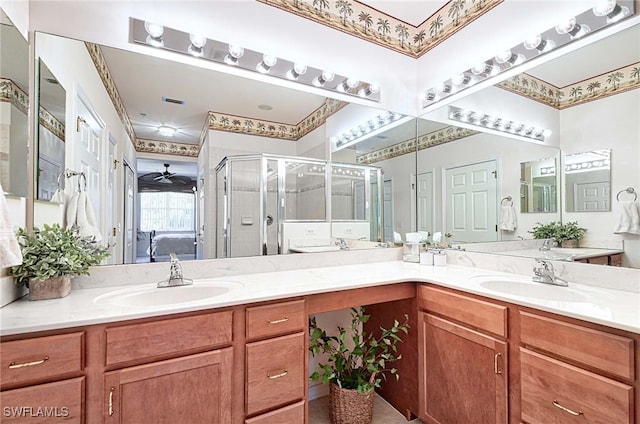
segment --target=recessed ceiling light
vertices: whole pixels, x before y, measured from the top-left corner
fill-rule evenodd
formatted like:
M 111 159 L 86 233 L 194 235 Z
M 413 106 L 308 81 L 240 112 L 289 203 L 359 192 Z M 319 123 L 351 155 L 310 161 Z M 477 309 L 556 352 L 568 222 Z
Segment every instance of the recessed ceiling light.
M 273 106 L 266 104 L 262 104 L 258 105 L 258 108 L 262 110 L 268 111 L 273 109 Z

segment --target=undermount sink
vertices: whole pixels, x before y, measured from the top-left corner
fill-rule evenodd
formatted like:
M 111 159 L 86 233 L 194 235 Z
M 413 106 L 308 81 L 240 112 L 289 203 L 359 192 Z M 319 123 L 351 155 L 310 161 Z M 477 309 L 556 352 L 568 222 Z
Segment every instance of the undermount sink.
M 93 302 L 98 305 L 145 307 L 171 306 L 195 303 L 208 300 L 225 294 L 236 288 L 242 287 L 243 283 L 227 281 L 217 281 L 199 280 L 190 285 L 172 287 L 158 288 L 156 284 L 148 284 L 115 290 L 96 297 Z
M 532 277 L 516 276 L 490 275 L 483 275 L 470 277 L 471 281 L 479 283 L 480 286 L 491 291 L 518 296 L 525 298 L 532 298 L 552 301 L 571 302 L 582 302 L 586 301 L 585 296 L 568 287 L 557 286 L 543 283 L 533 282 Z

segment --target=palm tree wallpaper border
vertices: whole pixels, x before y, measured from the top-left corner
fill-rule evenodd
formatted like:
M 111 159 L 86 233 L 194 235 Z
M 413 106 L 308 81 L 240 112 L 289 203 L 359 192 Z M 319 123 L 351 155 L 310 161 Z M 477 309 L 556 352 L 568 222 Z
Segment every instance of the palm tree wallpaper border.
M 560 110 L 628 91 L 640 88 L 640 61 L 636 63 L 606 72 L 602 74 L 562 87 L 558 87 L 525 73 L 519 74 L 497 85 L 501 88 L 519 94 Z
M 419 25 L 415 26 L 354 0 L 256 0 L 262 3 L 278 8 L 343 32 L 414 58 L 418 58 L 505 0 L 451 0 Z

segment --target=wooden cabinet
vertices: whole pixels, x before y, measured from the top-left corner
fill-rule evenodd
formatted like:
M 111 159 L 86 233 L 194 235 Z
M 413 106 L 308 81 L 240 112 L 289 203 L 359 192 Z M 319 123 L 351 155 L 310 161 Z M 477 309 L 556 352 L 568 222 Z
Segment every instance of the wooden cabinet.
M 233 357 L 231 348 L 217 350 L 123 369 L 106 373 L 104 379 L 105 423 L 168 423 L 202 423 L 231 424 L 232 370 Z
M 2 370 L 0 374 L 1 388 L 3 389 L 57 379 L 75 375 L 81 375 L 84 367 L 84 334 L 80 331 L 75 333 L 33 338 L 0 343 L 0 365 Z
M 105 358 L 104 365 L 108 371 L 104 375 L 103 393 L 104 423 L 156 423 L 201 422 L 221 424 L 231 424 L 234 363 L 232 341 L 233 311 L 228 310 L 179 317 L 158 319 L 146 322 L 112 326 L 104 329 Z
M 1 418 L 2 423 L 22 423 L 33 422 L 52 423 L 59 422 L 84 423 L 85 378 L 84 373 L 84 332 L 64 334 L 31 338 L 0 343 L 0 360 L 1 366 L 0 377 L 2 392 L 0 392 Z
M 284 423 L 300 424 L 306 422 L 306 401 L 307 373 L 306 369 L 307 359 L 307 313 L 304 300 L 297 300 L 246 308 L 246 359 L 245 382 L 245 413 L 248 418 L 247 423 Z
M 427 423 L 507 423 L 507 414 L 508 396 L 507 343 L 450 321 L 424 312 L 419 312 L 419 352 L 420 364 L 419 414 L 421 419 Z
M 614 423 L 618 424 L 633 423 L 633 387 L 537 353 L 521 348 L 520 352 L 521 370 L 521 419 L 528 424 L 540 424 L 555 423 L 559 424 L 579 422 L 593 424 L 603 424 Z
M 76 378 L 4 391 L 0 393 L 0 405 L 2 405 L 2 423 L 17 423 L 21 424 L 28 423 L 75 423 L 79 424 L 84 422 L 84 391 L 85 377 Z
M 577 420 L 586 423 L 635 423 L 634 410 L 635 347 L 634 339 L 528 312 L 520 311 L 520 375 L 521 395 L 520 399 L 521 419 L 529 424 L 562 423 L 573 423 Z

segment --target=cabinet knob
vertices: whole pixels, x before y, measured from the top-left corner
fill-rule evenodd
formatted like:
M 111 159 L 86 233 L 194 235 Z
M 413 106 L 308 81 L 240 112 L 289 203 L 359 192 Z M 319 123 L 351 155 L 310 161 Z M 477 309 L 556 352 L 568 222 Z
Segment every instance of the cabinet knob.
M 288 321 L 288 319 L 286 316 L 285 318 L 274 320 L 269 321 L 269 324 L 278 324 L 283 323 Z
M 108 415 L 111 416 L 114 414 L 113 401 L 113 397 L 115 389 L 116 388 L 112 387 L 111 386 L 109 394 L 108 407 Z

